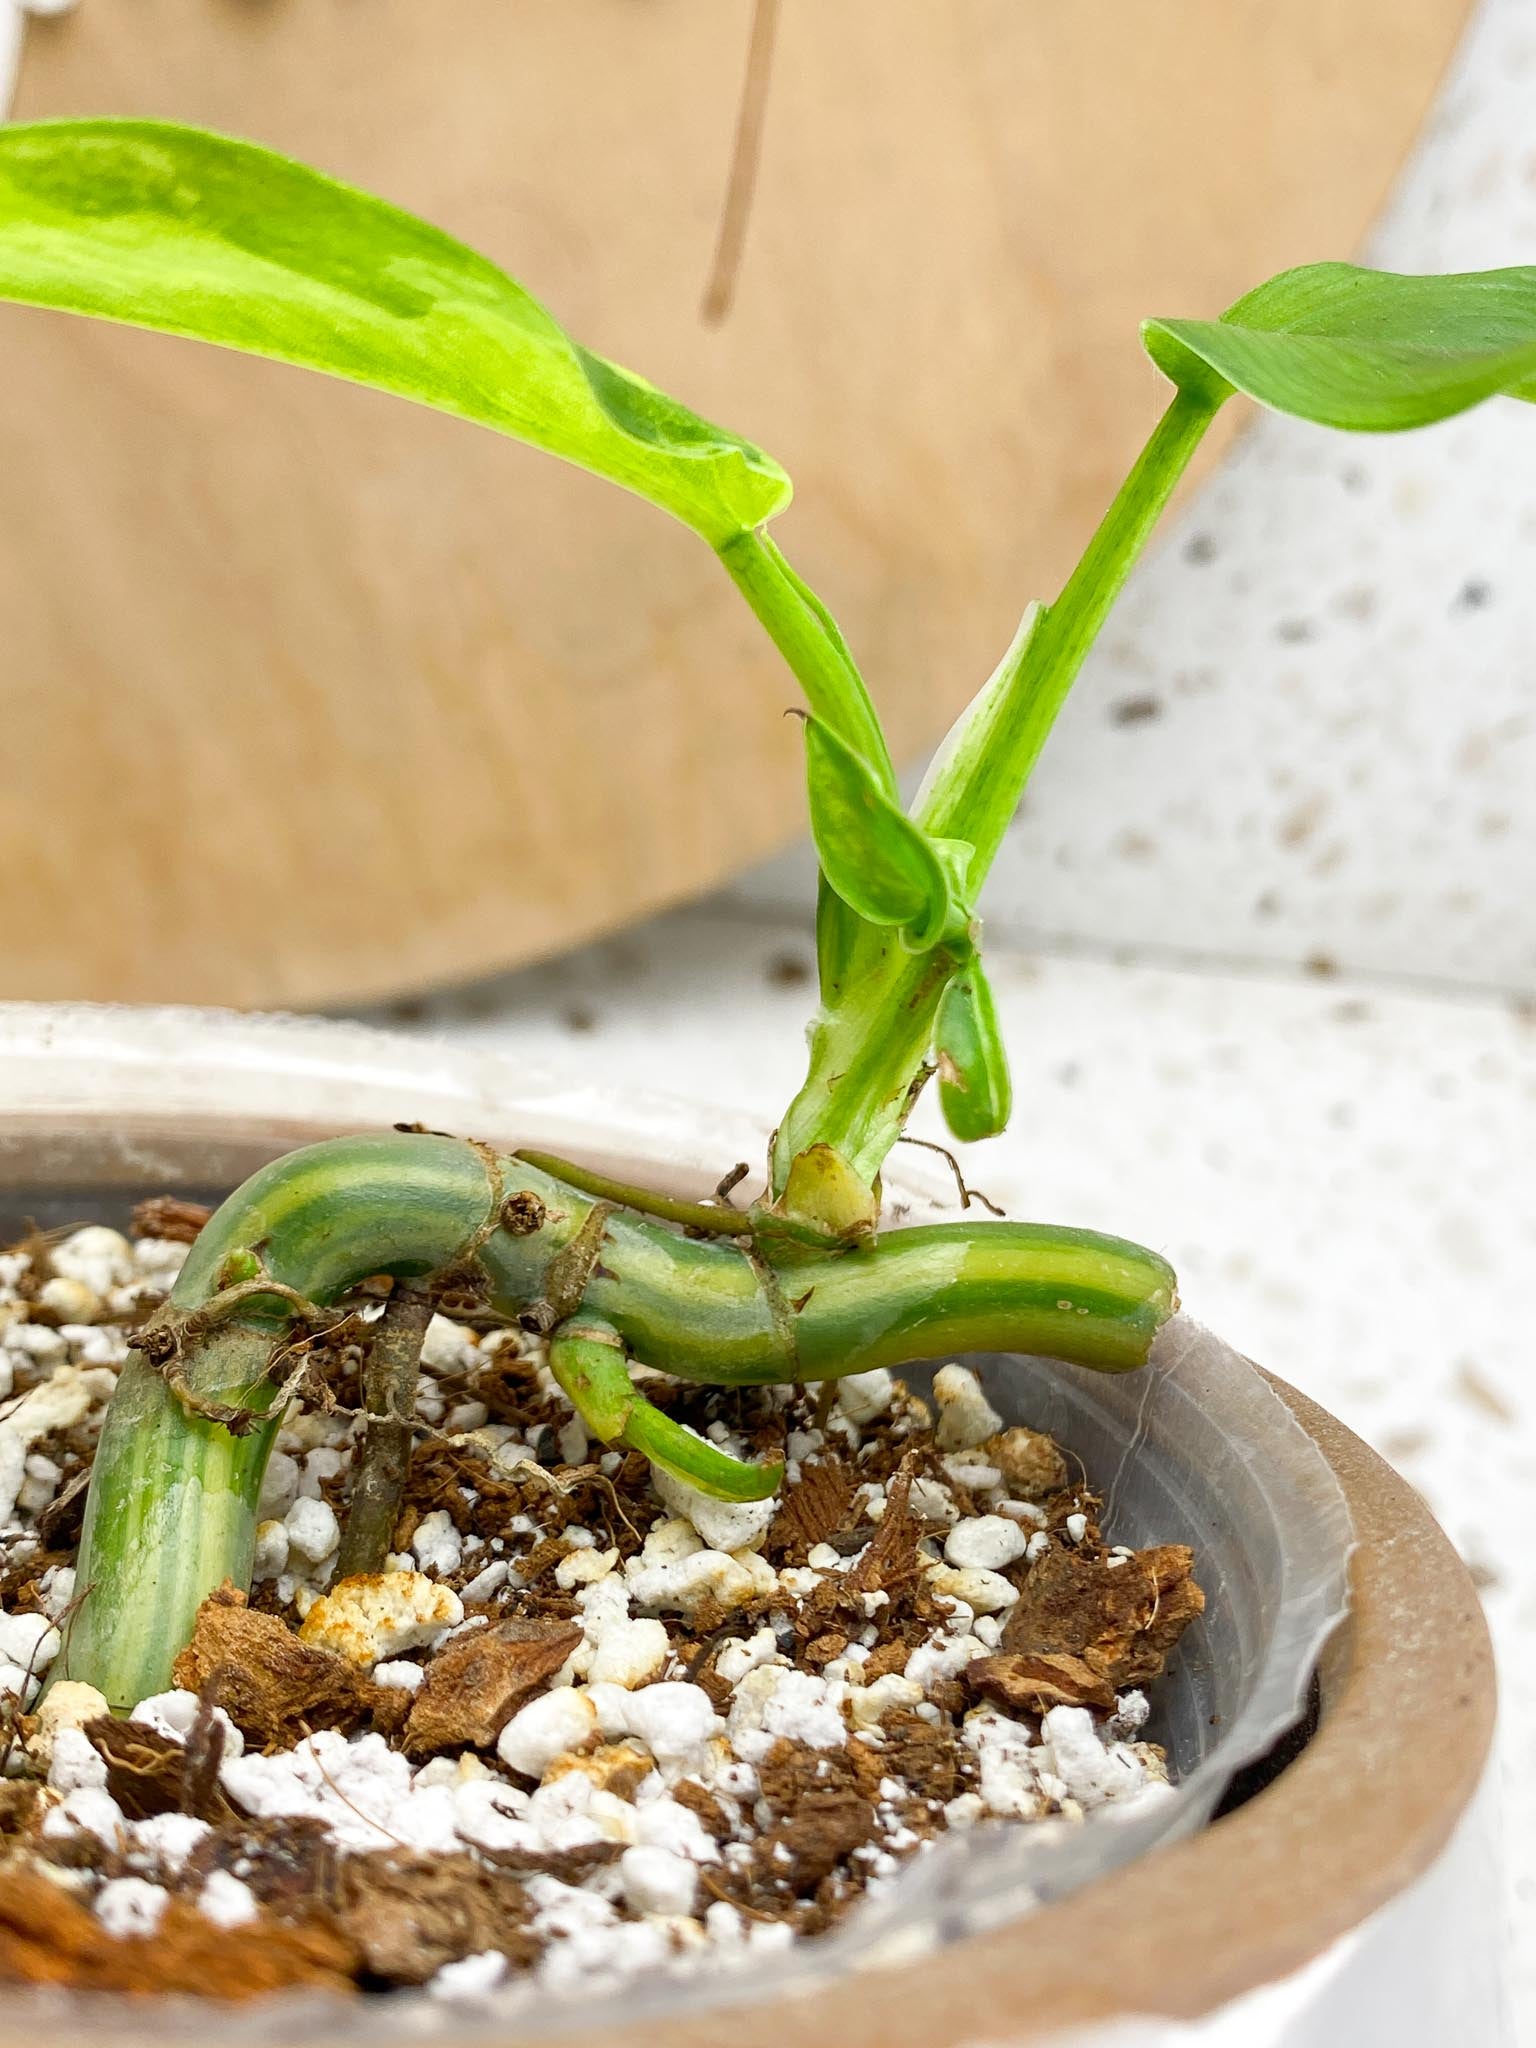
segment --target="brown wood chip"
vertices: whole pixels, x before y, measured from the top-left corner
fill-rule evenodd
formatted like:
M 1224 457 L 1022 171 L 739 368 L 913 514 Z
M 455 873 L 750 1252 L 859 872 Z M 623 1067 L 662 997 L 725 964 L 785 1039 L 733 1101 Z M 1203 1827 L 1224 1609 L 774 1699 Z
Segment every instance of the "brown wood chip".
M 798 1482 L 786 1489 L 764 1546 L 767 1554 L 779 1563 L 803 1563 L 808 1550 L 829 1539 L 844 1523 L 854 1492 L 854 1479 L 846 1463 L 834 1455 L 803 1464 Z
M 143 1199 L 133 1209 L 130 1225 L 131 1235 L 136 1238 L 155 1238 L 191 1244 L 214 1213 L 208 1206 L 169 1195 L 161 1195 Z
M 724 1805 L 714 1793 L 695 1780 L 684 1778 L 671 1787 L 670 1796 L 675 1803 L 685 1806 L 695 1814 L 708 1834 L 718 1843 L 732 1839 L 735 1831 L 731 1818 Z
M 754 1847 L 753 1867 L 763 1885 L 777 1889 L 781 1882 L 801 1897 L 814 1891 L 841 1861 L 856 1848 L 875 1839 L 877 1831 L 874 1805 L 851 1787 L 838 1785 L 808 1790 L 788 1817 L 760 1837 Z
M 18 1860 L 0 1870 L 0 1981 L 136 1994 L 183 1993 L 236 2002 L 302 1986 L 342 1993 L 351 1990 L 358 1956 L 342 1931 L 317 1916 L 287 1923 L 265 1918 L 233 1938 L 186 1900 L 172 1898 L 153 1936 L 116 1940 L 106 1935 L 91 1909 L 33 1864 Z
M 1109 1681 L 1080 1658 L 1066 1653 L 1007 1653 L 977 1658 L 962 1673 L 967 1689 L 1016 1713 L 1041 1713 L 1058 1704 L 1108 1709 L 1114 1705 L 1114 1690 Z
M 37 1783 L 28 1781 L 0 1780 L 0 1837 L 22 1834 L 27 1831 L 36 1816 L 42 1789 Z
M 886 1506 L 874 1536 L 857 1565 L 843 1580 L 846 1591 L 859 1595 L 892 1588 L 908 1578 L 916 1569 L 919 1527 L 908 1503 L 918 1460 L 910 1453 L 887 1485 Z
M 224 1727 L 211 1714 L 201 1717 L 184 1744 L 138 1722 L 105 1716 L 88 1723 L 83 1731 L 106 1765 L 108 1791 L 130 1819 L 143 1819 L 178 1810 L 215 1824 L 234 1818 L 235 1811 L 219 1785 L 217 1773 L 224 1749 Z
M 429 1755 L 451 1749 L 491 1746 L 515 1711 L 551 1680 L 582 1640 L 581 1627 L 565 1621 L 515 1621 L 474 1631 L 450 1643 L 429 1664 L 406 1721 L 403 1746 L 412 1754 Z
M 1118 1565 L 1062 1545 L 1051 1548 L 1030 1571 L 1003 1631 L 1003 1652 L 1028 1655 L 1066 1653 L 1080 1658 L 1117 1691 L 1158 1677 L 1184 1628 L 1204 1609 L 1204 1597 L 1191 1575 L 1194 1557 L 1187 1546 L 1164 1545 L 1137 1552 Z
M 305 1724 L 350 1729 L 364 1720 L 377 1691 L 365 1674 L 336 1653 L 304 1642 L 277 1617 L 248 1609 L 241 1594 L 227 1584 L 199 1608 L 192 1639 L 174 1662 L 174 1683 L 222 1706 L 245 1736 L 265 1746 L 287 1746 L 302 1735 Z
M 1070 1474 L 1065 1456 L 1053 1438 L 1039 1431 L 1015 1425 L 979 1445 L 976 1455 L 1000 1470 L 1012 1496 L 1031 1501 L 1041 1501 L 1067 1486 Z
M 393 1984 L 420 1984 L 448 1963 L 492 1949 L 505 1954 L 516 1968 L 535 1959 L 541 1943 L 526 1929 L 527 1909 L 523 1886 L 514 1878 L 488 1868 L 468 1854 L 387 1853 L 348 1857 L 338 1862 L 336 1920 L 344 1935 L 356 1944 L 366 1970 L 375 1978 Z

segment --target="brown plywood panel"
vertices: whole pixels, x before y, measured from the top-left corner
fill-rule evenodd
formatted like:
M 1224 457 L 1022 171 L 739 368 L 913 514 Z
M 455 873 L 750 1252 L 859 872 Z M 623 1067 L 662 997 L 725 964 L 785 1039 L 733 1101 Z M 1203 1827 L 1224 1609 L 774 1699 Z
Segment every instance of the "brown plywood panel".
M 700 320 L 750 21 L 745 0 L 368 0 L 103 0 L 30 28 L 16 117 L 127 112 L 195 120 L 273 144 L 417 209 L 504 262 L 582 338 L 774 451 L 798 484 L 779 536 L 847 626 L 903 758 L 937 735 L 997 656 L 1025 599 L 1055 587 L 1157 412 L 1160 389 L 1134 338 L 1142 313 L 1212 312 L 1282 265 L 1350 252 L 1408 146 L 1461 26 L 1463 0 L 1175 0 L 1170 11 L 1135 0 L 784 0 L 757 193 L 734 312 L 717 328 Z M 702 543 L 638 502 L 489 434 L 379 395 L 181 342 L 0 306 L 0 919 L 0 994 L 296 1004 L 378 995 L 532 958 L 709 887 L 798 830 L 802 805 L 794 685 Z

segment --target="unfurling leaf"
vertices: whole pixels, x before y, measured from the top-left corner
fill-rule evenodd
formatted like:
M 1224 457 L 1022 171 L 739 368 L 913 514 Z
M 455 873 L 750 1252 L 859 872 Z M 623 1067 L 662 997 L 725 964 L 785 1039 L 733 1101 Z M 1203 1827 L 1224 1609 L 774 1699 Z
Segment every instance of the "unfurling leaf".
M 1215 321 L 1150 319 L 1143 327 L 1144 343 L 1156 363 L 1178 387 L 1218 403 L 1234 388 L 1272 409 L 1336 428 L 1385 432 L 1430 424 L 1499 394 L 1536 400 L 1536 266 L 1437 276 L 1401 275 L 1336 262 L 1289 270 L 1253 290 Z
M 875 770 L 820 718 L 805 718 L 808 797 L 812 832 L 826 881 L 843 902 L 873 925 L 899 928 L 914 950 L 935 944 L 952 921 L 952 899 L 946 865 L 937 848 L 885 792 Z
M 1011 1082 L 991 988 L 978 957 L 974 955 L 947 985 L 938 1014 L 935 1037 L 941 1107 L 951 1133 L 966 1143 L 998 1135 L 1007 1127 L 1012 1107 Z
M 404 211 L 265 149 L 176 124 L 130 120 L 66 120 L 0 128 L 0 298 L 110 319 L 264 355 L 390 391 L 504 432 L 608 478 L 665 509 L 718 546 L 781 511 L 791 495 L 788 478 L 762 450 L 702 420 L 646 382 L 579 347 L 527 291 L 487 259 Z

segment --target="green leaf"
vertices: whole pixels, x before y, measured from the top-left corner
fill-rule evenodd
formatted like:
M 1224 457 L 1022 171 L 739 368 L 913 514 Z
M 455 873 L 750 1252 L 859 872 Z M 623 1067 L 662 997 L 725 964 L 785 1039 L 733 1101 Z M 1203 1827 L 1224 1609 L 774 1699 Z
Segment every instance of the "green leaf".
M 886 793 L 875 770 L 822 720 L 806 715 L 807 782 L 811 826 L 823 873 L 832 890 L 854 911 L 876 926 L 899 927 L 915 951 L 936 943 L 951 920 L 951 895 L 945 865 L 933 844 Z
M 1283 273 L 1245 296 L 1216 321 L 1150 320 L 1142 337 L 1155 362 L 1176 385 L 1217 404 L 1234 388 L 1275 410 L 1332 427 L 1365 431 L 1392 431 L 1433 423 L 1498 394 L 1536 400 L 1536 266 L 1432 277 L 1396 274 L 1327 262 Z
M 530 294 L 488 260 L 406 212 L 257 146 L 174 124 L 127 120 L 69 120 L 0 128 L 0 297 L 187 336 L 290 362 L 392 392 L 507 433 L 610 479 L 662 507 L 718 546 L 781 510 L 791 496 L 788 478 L 762 450 L 700 419 L 647 383 L 575 344 Z
M 947 985 L 938 1013 L 935 1036 L 941 1106 L 950 1131 L 961 1141 L 969 1142 L 998 1135 L 1006 1128 L 1012 1109 L 1011 1082 L 993 995 L 979 957 L 973 956 Z

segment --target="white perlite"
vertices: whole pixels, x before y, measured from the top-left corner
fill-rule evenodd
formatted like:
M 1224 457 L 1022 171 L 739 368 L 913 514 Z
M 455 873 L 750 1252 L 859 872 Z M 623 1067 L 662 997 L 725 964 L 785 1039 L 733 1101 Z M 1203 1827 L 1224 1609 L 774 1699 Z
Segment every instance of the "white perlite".
M 538 1780 L 557 1757 L 592 1744 L 598 1733 L 597 1709 L 587 1691 L 568 1686 L 555 1688 L 521 1708 L 505 1725 L 497 1742 L 497 1753 L 509 1769 Z
M 698 1887 L 697 1870 L 686 1858 L 665 1849 L 637 1845 L 626 1850 L 620 1860 L 619 1872 L 626 1902 L 634 1912 L 674 1916 L 690 1914 L 694 1908 Z
M 628 1689 L 642 1686 L 662 1673 L 670 1654 L 669 1640 L 664 1625 L 655 1619 L 622 1620 L 601 1633 L 591 1654 L 586 1675 L 593 1684 L 614 1684 Z
M 775 1495 L 759 1501 L 738 1502 L 722 1500 L 707 1494 L 665 1470 L 652 1465 L 652 1485 L 658 1496 L 675 1514 L 688 1520 L 707 1548 L 724 1554 L 755 1549 L 767 1532 L 779 1505 Z
M 579 1621 L 581 1639 L 553 1680 L 507 1721 L 491 1757 L 468 1750 L 417 1760 L 372 1731 L 349 1737 L 324 1728 L 273 1754 L 250 1754 L 223 1709 L 222 1792 L 253 1822 L 317 1826 L 337 1854 L 480 1854 L 517 1863 L 601 1851 L 570 1883 L 543 1874 L 525 1880 L 531 1931 L 545 1947 L 516 1994 L 611 1991 L 644 1970 L 687 1972 L 771 1952 L 793 1938 L 787 1923 L 755 1920 L 714 1894 L 748 1868 L 764 1830 L 794 1823 L 771 1789 L 789 1751 L 816 1785 L 867 1771 L 904 1720 L 955 1728 L 956 1676 L 999 1644 L 1019 1564 L 1065 1536 L 1013 1483 L 1045 1465 L 1033 1432 L 1002 1433 L 971 1372 L 952 1365 L 935 1377 L 944 1455 L 912 1483 L 910 1508 L 928 1524 L 919 1564 L 946 1608 L 912 1631 L 901 1669 L 890 1669 L 892 1591 L 846 1589 L 861 1557 L 841 1537 L 778 1569 L 759 1550 L 779 1503 L 723 1503 L 659 1474 L 648 1513 L 628 1488 L 578 1522 L 545 1515 L 537 1499 L 480 1521 L 471 1471 L 414 1522 L 408 1551 L 378 1573 L 327 1587 L 355 1444 L 354 1419 L 311 1411 L 289 1414 L 268 1471 L 256 1541 L 256 1577 L 303 1618 L 302 1639 L 345 1655 L 405 1712 L 445 1641 L 522 1615 L 528 1555 L 559 1539 L 527 1576 L 536 1599 Z M 106 1938 L 143 1939 L 157 1928 L 173 1893 L 231 1935 L 261 1927 L 260 1862 L 213 1865 L 210 1824 L 177 1811 L 132 1821 L 111 1795 L 105 1761 L 82 1730 L 108 1708 L 91 1688 L 65 1682 L 47 1695 L 26 1740 L 31 1767 L 47 1774 L 42 1834 L 117 1858 L 113 1880 L 79 1879 Z M 15 1284 L 27 1262 L 0 1261 L 0 1383 L 23 1391 L 0 1431 L 0 1500 L 21 1523 L 0 1546 L 15 1561 L 36 1541 L 29 1524 L 88 1452 L 124 1349 L 116 1324 L 32 1325 Z M 1111 1718 L 1055 1709 L 1038 1730 L 976 1706 L 954 1732 L 974 1760 L 969 1786 L 931 1816 L 957 1828 L 996 1818 L 1066 1817 L 1159 1794 L 1162 1763 L 1140 1740 L 1145 1697 L 1127 1692 Z M 890 1444 L 927 1431 L 922 1406 L 883 1371 L 843 1381 L 830 1417 L 783 1395 L 789 1473 L 834 1455 L 855 1469 L 845 1529 L 878 1524 L 889 1510 Z M 52 1280 L 54 1310 L 117 1318 L 174 1275 L 184 1251 L 84 1232 L 71 1253 L 77 1269 Z M 503 1459 L 591 1452 L 544 1382 L 542 1414 L 514 1429 L 480 1400 L 437 1385 L 429 1359 L 418 1412 L 468 1432 Z M 37 1580 L 40 1614 L 0 1614 L 0 1688 L 32 1694 L 55 1654 L 74 1579 L 67 1565 Z M 846 1868 L 880 1887 L 925 1846 L 920 1787 L 906 1781 L 894 1746 L 874 1804 L 876 1834 L 853 1851 Z M 508 1960 L 490 1950 L 447 1965 L 425 1987 L 434 2001 L 473 2001 L 512 1993 Z M 836 1652 L 817 1669 L 799 1665 L 803 1599 L 841 1590 Z M 176 1688 L 139 1702 L 133 1717 L 169 1740 L 185 1743 L 202 1711 L 194 1693 Z M 439 1320 L 428 1347 L 443 1373 L 472 1374 L 500 1344 Z M 743 1439 L 720 1419 L 705 1426 L 707 1440 L 739 1456 Z M 602 1452 L 600 1468 L 617 1481 L 619 1457 Z
M 429 1980 L 426 1988 L 429 1997 L 446 2002 L 482 1998 L 495 1990 L 506 1979 L 507 1961 L 498 1951 L 484 1951 L 445 1965 Z
M 777 1581 L 773 1570 L 761 1556 L 750 1550 L 728 1553 L 707 1548 L 690 1522 L 681 1517 L 659 1523 L 650 1533 L 639 1557 L 627 1562 L 624 1575 L 635 1606 L 657 1614 L 672 1612 L 688 1616 L 709 1603 L 728 1611 L 776 1591 Z
M 458 1571 L 462 1560 L 462 1543 L 455 1525 L 446 1510 L 438 1509 L 422 1517 L 412 1538 L 411 1548 L 422 1570 L 447 1577 Z
M 29 1754 L 42 1770 L 51 1772 L 56 1749 L 61 1738 L 76 1735 L 89 1722 L 107 1715 L 111 1711 L 105 1696 L 93 1686 L 66 1679 L 54 1685 L 38 1707 L 34 1731 L 27 1744 Z M 88 1742 L 80 1736 L 82 1746 L 95 1756 Z
M 61 1641 L 59 1632 L 47 1617 L 35 1614 L 10 1615 L 0 1611 L 0 1661 L 36 1676 L 46 1671 L 58 1653 Z
M 203 1916 L 222 1928 L 231 1929 L 248 1924 L 259 1917 L 259 1908 L 255 1895 L 248 1886 L 230 1872 L 217 1870 L 209 1875 L 197 1900 L 198 1909 Z
M 935 1437 L 940 1451 L 961 1451 L 973 1448 L 1001 1431 L 1004 1422 L 985 1398 L 976 1375 L 967 1368 L 952 1363 L 939 1369 L 934 1378 L 932 1391 L 939 1411 Z
M 78 1425 L 93 1407 L 108 1400 L 116 1382 L 110 1370 L 64 1363 L 56 1366 L 48 1378 L 20 1397 L 0 1421 L 0 1527 L 13 1521 L 26 1475 L 27 1452 L 35 1441 Z M 60 1334 L 37 1326 L 24 1326 L 54 1338 Z M 22 1332 L 14 1329 L 7 1333 L 8 1341 L 15 1344 Z
M 1000 1571 L 1023 1555 L 1029 1538 L 1016 1522 L 997 1513 L 961 1520 L 950 1530 L 945 1543 L 945 1558 L 951 1565 L 962 1568 L 976 1568 L 991 1572 Z
M 430 1645 L 465 1618 L 459 1596 L 415 1571 L 402 1570 L 345 1579 L 313 1604 L 299 1632 L 303 1640 L 337 1652 L 358 1665 L 369 1666 L 405 1651 Z
M 425 1675 L 422 1667 L 408 1661 L 393 1661 L 377 1664 L 372 1674 L 375 1683 L 387 1689 L 414 1691 L 419 1688 Z
M 132 1876 L 108 1881 L 98 1893 L 94 1905 L 96 1916 L 107 1933 L 118 1938 L 143 1938 L 155 1933 L 169 1903 L 169 1896 L 163 1889 L 141 1878 Z
M 676 1762 L 691 1755 L 720 1725 L 709 1695 L 699 1686 L 679 1681 L 663 1681 L 632 1692 L 618 1685 L 592 1685 L 589 1695 L 604 1735 L 610 1737 L 635 1736 L 659 1763 Z
M 284 1522 L 289 1550 L 310 1564 L 319 1564 L 336 1552 L 340 1539 L 339 1523 L 334 1510 L 320 1498 L 299 1497 L 288 1510 Z
M 837 1384 L 837 1405 L 855 1426 L 861 1427 L 877 1419 L 888 1410 L 894 1397 L 896 1383 L 893 1375 L 882 1367 L 865 1373 L 845 1376 Z
M 942 1597 L 959 1602 L 976 1614 L 997 1613 L 1017 1601 L 1020 1589 L 998 1572 L 973 1567 L 958 1569 L 946 1563 L 935 1563 L 928 1568 L 927 1575 L 933 1591 Z
M 108 1298 L 114 1289 L 127 1284 L 134 1275 L 135 1263 L 133 1248 L 119 1232 L 103 1226 L 88 1226 L 71 1234 L 52 1248 L 51 1257 L 54 1274 L 83 1285 L 99 1298 Z

